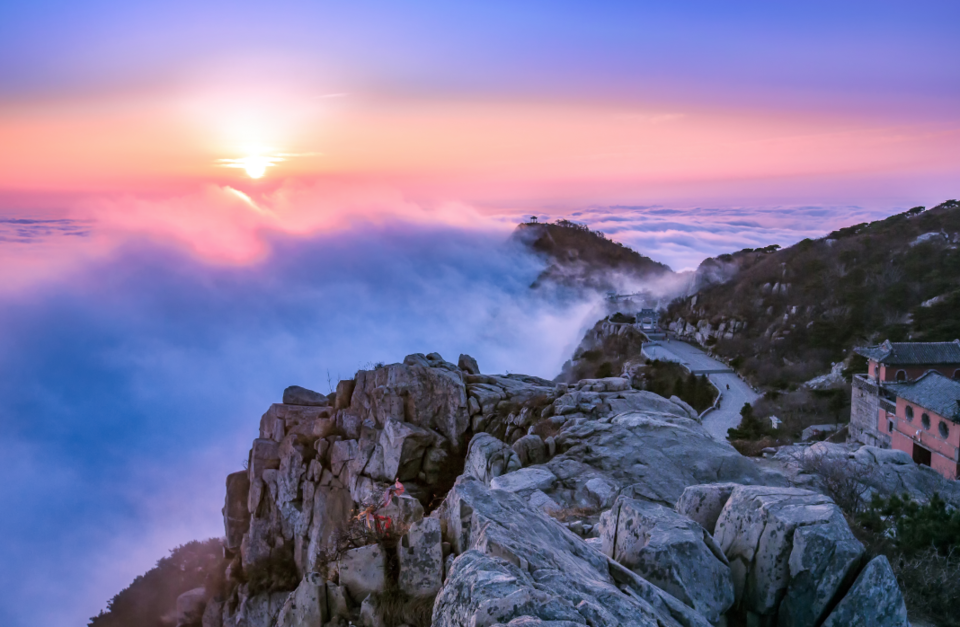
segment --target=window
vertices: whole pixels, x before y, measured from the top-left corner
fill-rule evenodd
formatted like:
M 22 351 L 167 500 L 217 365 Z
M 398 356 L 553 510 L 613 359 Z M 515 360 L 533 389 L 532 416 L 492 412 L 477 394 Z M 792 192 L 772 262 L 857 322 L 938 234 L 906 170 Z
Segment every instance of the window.
M 897 372 L 896 377 L 896 381 L 901 382 L 906 381 L 907 377 L 905 370 L 901 370 Z
M 894 423 L 892 420 L 888 420 L 888 432 L 892 433 L 894 429 Z
M 923 427 L 926 431 L 930 429 L 930 418 L 928 414 L 927 413 L 923 413 L 921 418 L 921 422 Z
M 938 429 L 941 437 L 945 439 L 949 437 L 949 429 L 947 423 L 944 421 L 940 421 Z
M 907 405 L 905 410 L 905 414 L 907 421 L 912 422 L 912 421 L 914 417 L 914 411 L 912 406 Z

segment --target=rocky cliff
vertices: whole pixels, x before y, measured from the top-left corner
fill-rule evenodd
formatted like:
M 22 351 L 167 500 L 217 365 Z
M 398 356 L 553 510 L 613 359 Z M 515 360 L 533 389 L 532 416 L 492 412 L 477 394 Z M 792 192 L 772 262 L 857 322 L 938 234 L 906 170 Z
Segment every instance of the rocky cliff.
M 224 516 L 228 565 L 218 589 L 196 589 L 181 598 L 180 624 L 208 627 L 278 627 L 335 625 L 550 626 L 595 625 L 694 626 L 751 624 L 818 627 L 822 625 L 906 625 L 906 610 L 894 576 L 884 558 L 868 559 L 834 502 L 808 477 L 806 490 L 794 487 L 802 473 L 743 457 L 727 444 L 710 438 L 688 405 L 633 388 L 619 376 L 560 385 L 528 375 L 482 375 L 475 361 L 463 355 L 456 366 L 437 355 L 416 354 L 399 363 L 359 372 L 329 397 L 293 390 L 264 414 L 245 469 L 227 477 Z

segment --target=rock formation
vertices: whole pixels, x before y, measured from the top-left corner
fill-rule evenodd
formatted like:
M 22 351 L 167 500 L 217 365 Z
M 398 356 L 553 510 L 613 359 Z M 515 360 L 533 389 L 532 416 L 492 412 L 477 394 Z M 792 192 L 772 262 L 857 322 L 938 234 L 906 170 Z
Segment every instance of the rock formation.
M 277 627 L 346 625 L 528 626 L 615 625 L 702 627 L 742 623 L 797 627 L 842 624 L 870 608 L 870 625 L 904 625 L 903 602 L 888 565 L 863 562 L 864 551 L 831 500 L 819 493 L 792 487 L 801 474 L 746 458 L 707 434 L 688 405 L 632 388 L 628 379 L 612 377 L 561 384 L 523 375 L 483 375 L 474 359 L 463 355 L 455 366 L 435 354 L 416 354 L 399 363 L 359 372 L 328 397 L 296 388 L 264 414 L 245 471 L 228 475 L 223 513 L 229 562 L 220 589 L 192 591 L 182 602 L 181 624 L 208 627 Z M 869 596 L 882 589 L 883 601 Z

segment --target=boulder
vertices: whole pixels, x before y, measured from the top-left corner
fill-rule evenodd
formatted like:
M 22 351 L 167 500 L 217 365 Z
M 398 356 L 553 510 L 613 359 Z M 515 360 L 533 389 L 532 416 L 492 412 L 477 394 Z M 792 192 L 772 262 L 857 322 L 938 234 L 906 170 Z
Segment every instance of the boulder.
M 445 536 L 457 557 L 452 561 L 444 584 L 434 602 L 433 627 L 459 627 L 464 625 L 525 624 L 573 625 L 667 627 L 706 627 L 710 624 L 692 609 L 597 551 L 558 522 L 534 509 L 523 498 L 508 492 L 490 489 L 475 478 L 461 477 L 439 508 Z
M 347 380 L 342 380 L 338 382 L 336 390 L 335 403 L 335 409 L 338 410 L 348 408 L 350 404 L 355 385 L 355 381 L 352 379 Z
M 321 627 L 329 618 L 327 607 L 326 585 L 323 583 L 315 584 L 305 577 L 295 591 L 289 595 L 278 615 L 275 627 Z
M 358 604 L 370 594 L 382 592 L 385 586 L 385 557 L 383 548 L 378 543 L 349 550 L 343 553 L 339 560 L 339 584 L 346 589 L 353 601 Z
M 254 440 L 250 455 L 248 466 L 249 478 L 252 484 L 261 477 L 264 470 L 279 468 L 280 463 L 279 444 L 277 441 L 261 438 Z
M 821 627 L 909 627 L 907 612 L 902 595 L 891 567 L 886 557 L 878 556 L 870 561 L 857 578 L 853 586 L 828 616 Z
M 727 443 L 714 440 L 699 423 L 689 418 L 674 404 L 658 397 L 662 403 L 659 408 L 673 408 L 674 414 L 657 414 L 635 411 L 594 420 L 570 420 L 555 437 L 556 454 L 543 466 L 556 476 L 559 482 L 551 489 L 541 488 L 564 508 L 597 507 L 598 483 L 587 484 L 595 479 L 601 479 L 612 487 L 613 493 L 656 502 L 673 507 L 688 486 L 716 482 L 732 482 L 744 484 L 760 484 L 773 480 L 787 480 L 762 474 L 756 464 L 741 455 Z M 542 466 L 530 466 L 523 470 L 532 470 Z
M 603 553 L 694 609 L 713 623 L 717 623 L 721 616 L 734 604 L 734 589 L 728 562 L 710 536 L 700 525 L 670 509 L 658 504 L 620 497 L 611 509 L 601 515 L 599 525 Z
M 676 505 L 676 511 L 696 522 L 712 535 L 721 512 L 731 494 L 738 484 L 728 483 L 716 483 L 690 486 L 685 489 Z
M 289 596 L 290 592 L 274 592 L 272 593 L 264 593 L 249 597 L 240 603 L 233 611 L 224 613 L 223 627 L 273 627 L 281 609 Z
M 512 448 L 496 438 L 486 433 L 478 433 L 470 441 L 464 466 L 464 474 L 474 477 L 487 484 L 495 477 L 520 469 L 522 465 L 516 453 Z
M 480 370 L 477 361 L 472 357 L 465 354 L 460 354 L 458 361 L 458 367 L 465 373 L 473 375 L 480 375 Z
M 730 562 L 738 607 L 743 611 L 769 617 L 776 616 L 782 598 L 787 603 L 781 615 L 793 620 L 792 625 L 814 625 L 842 585 L 864 549 L 854 538 L 840 510 L 828 497 L 802 489 L 741 486 L 734 489 L 716 524 L 715 539 Z
M 212 599 L 207 602 L 201 622 L 201 627 L 223 627 L 223 602 L 215 599 Z
M 205 589 L 202 586 L 183 593 L 177 597 L 176 604 L 176 618 L 178 627 L 199 627 L 202 621 L 207 602 L 207 597 Z
M 522 437 L 515 442 L 511 447 L 516 453 L 522 465 L 541 464 L 547 461 L 547 449 L 542 438 L 534 434 L 530 434 Z
M 515 471 L 493 478 L 489 484 L 492 489 L 524 494 L 528 494 L 536 490 L 547 491 L 557 482 L 557 477 L 544 467 L 532 467 Z
M 311 390 L 298 386 L 289 386 L 284 390 L 282 400 L 283 404 L 288 405 L 313 406 L 327 406 L 329 403 L 327 396 Z
M 387 481 L 398 479 L 405 481 L 418 478 L 425 450 L 439 438 L 434 432 L 420 428 L 414 425 L 393 420 L 387 420 L 379 439 L 379 445 L 382 450 L 382 468 L 377 472 L 368 472 L 372 478 Z
M 394 495 L 389 504 L 377 510 L 378 515 L 390 518 L 393 524 L 399 529 L 407 529 L 424 518 L 424 510 L 422 505 L 417 499 L 405 494 L 401 495 Z
M 425 518 L 411 526 L 409 531 L 402 537 L 398 549 L 398 559 L 400 568 L 398 585 L 401 591 L 413 597 L 427 597 L 435 595 L 443 583 L 443 557 L 440 519 L 436 518 Z
M 315 569 L 319 558 L 332 559 L 336 549 L 336 542 L 340 530 L 346 527 L 351 518 L 354 507 L 354 503 L 347 489 L 331 485 L 317 487 L 313 498 L 311 522 L 307 537 L 307 550 L 303 558 L 303 567 L 305 571 L 311 571 Z
M 222 511 L 224 520 L 225 536 L 225 547 L 232 551 L 239 549 L 243 535 L 249 527 L 250 514 L 248 506 L 248 499 L 250 486 L 249 475 L 248 471 L 240 471 L 228 475 L 226 481 L 226 490 L 225 503 Z
M 790 582 L 779 609 L 779 627 L 815 627 L 821 624 L 839 591 L 849 587 L 857 573 L 864 553 L 864 547 L 853 535 L 845 521 L 834 518 L 824 524 L 816 524 L 797 528 L 793 536 L 789 562 Z
M 445 362 L 425 358 L 415 359 L 411 356 L 406 359 L 404 364 L 394 364 L 368 371 L 361 370 L 357 373 L 350 408 L 364 420 L 371 419 L 378 425 L 383 425 L 390 419 L 410 423 L 418 427 L 431 430 L 443 436 L 454 450 L 459 450 L 463 436 L 470 427 L 467 405 L 466 389 L 459 369 Z

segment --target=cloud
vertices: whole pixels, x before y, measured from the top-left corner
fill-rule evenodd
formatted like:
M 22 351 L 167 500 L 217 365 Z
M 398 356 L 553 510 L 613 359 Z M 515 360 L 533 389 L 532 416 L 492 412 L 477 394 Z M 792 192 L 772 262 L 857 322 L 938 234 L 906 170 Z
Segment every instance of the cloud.
M 385 219 L 378 224 L 366 222 L 332 232 L 301 237 L 272 231 L 262 234 L 265 256 L 253 264 L 210 263 L 179 246 L 140 234 L 62 280 L 46 282 L 0 301 L 0 439 L 9 478 L 0 489 L 0 533 L 8 540 L 0 546 L 1 623 L 12 627 L 39 624 L 55 627 L 80 624 L 103 608 L 107 600 L 180 542 L 222 533 L 221 512 L 224 476 L 241 467 L 261 415 L 289 384 L 297 384 L 323 391 L 368 363 L 400 361 L 408 353 L 437 351 L 454 362 L 461 351 L 474 355 L 486 372 L 514 371 L 553 377 L 598 313 L 588 301 L 546 301 L 527 288 L 542 268 L 539 262 L 505 246 L 503 234 Z
M 650 206 L 598 206 L 575 211 L 570 216 L 656 260 L 668 264 L 675 270 L 695 269 L 704 258 L 747 248 L 754 248 L 775 244 L 789 246 L 805 238 L 819 238 L 838 228 L 861 222 L 875 220 L 908 208 L 866 207 L 843 205 L 832 206 L 686 207 Z

